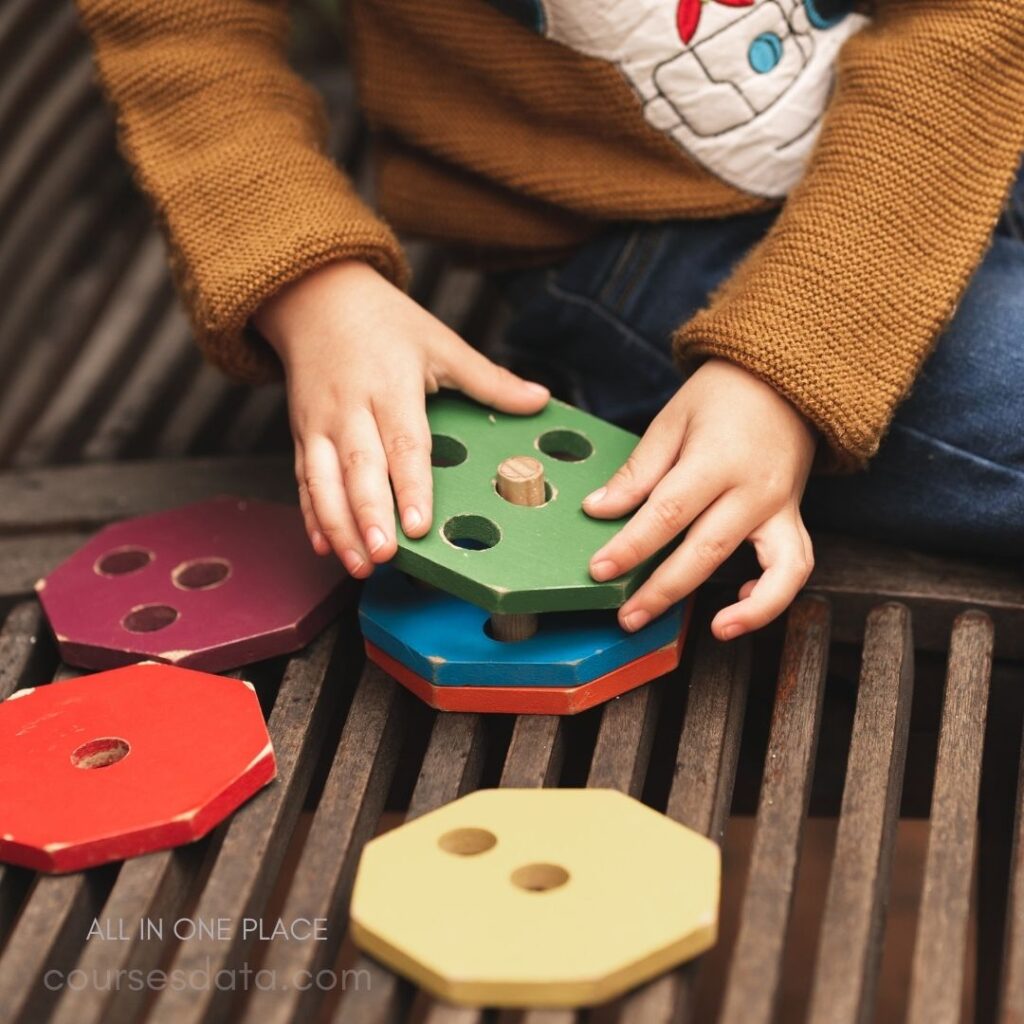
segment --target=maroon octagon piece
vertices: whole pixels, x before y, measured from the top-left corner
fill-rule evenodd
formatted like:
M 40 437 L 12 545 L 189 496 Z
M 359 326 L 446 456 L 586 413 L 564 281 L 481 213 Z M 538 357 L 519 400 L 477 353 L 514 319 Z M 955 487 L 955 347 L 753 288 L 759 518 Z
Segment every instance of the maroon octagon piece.
M 217 672 L 295 650 L 308 643 L 336 614 L 344 572 L 337 560 L 317 557 L 308 544 L 299 510 L 293 506 L 221 497 L 170 511 L 128 520 L 106 527 L 36 586 L 65 662 L 87 668 L 110 668 L 142 660 L 153 660 Z
M 72 871 L 189 842 L 205 834 L 276 775 L 275 757 L 256 694 L 248 682 L 155 664 L 142 664 L 17 692 L 0 705 L 0 859 L 41 871 Z

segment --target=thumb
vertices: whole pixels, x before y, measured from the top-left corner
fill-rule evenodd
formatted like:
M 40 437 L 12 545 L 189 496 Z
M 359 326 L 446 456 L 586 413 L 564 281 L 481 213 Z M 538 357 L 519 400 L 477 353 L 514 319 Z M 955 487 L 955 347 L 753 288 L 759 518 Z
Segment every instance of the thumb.
M 540 384 L 524 380 L 507 369 L 493 362 L 471 347 L 464 344 L 449 358 L 443 382 L 446 386 L 457 388 L 470 397 L 501 412 L 523 415 L 539 412 L 547 403 L 550 397 L 549 389 Z

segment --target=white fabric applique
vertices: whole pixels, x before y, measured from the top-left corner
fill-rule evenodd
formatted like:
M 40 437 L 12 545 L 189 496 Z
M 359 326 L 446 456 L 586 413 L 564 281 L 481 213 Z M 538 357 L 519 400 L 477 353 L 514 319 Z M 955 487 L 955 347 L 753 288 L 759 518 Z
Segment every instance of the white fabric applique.
M 841 45 L 867 23 L 866 17 L 848 12 L 838 0 L 490 0 L 555 41 L 616 65 L 636 90 L 647 122 L 668 135 L 704 167 L 734 187 L 762 197 L 783 197 L 799 179 L 815 141 L 832 86 L 835 60 Z

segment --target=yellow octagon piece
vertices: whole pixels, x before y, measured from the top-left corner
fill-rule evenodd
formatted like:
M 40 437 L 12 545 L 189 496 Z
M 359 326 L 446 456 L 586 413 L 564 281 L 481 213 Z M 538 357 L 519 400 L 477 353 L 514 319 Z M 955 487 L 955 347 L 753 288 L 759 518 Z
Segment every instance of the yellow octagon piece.
M 720 853 L 715 843 L 617 791 L 596 789 L 480 790 L 371 841 L 364 851 L 354 889 L 351 909 L 353 938 L 362 949 L 446 1001 L 479 1006 L 583 1006 L 603 1002 L 709 948 L 716 941 L 720 876 Z

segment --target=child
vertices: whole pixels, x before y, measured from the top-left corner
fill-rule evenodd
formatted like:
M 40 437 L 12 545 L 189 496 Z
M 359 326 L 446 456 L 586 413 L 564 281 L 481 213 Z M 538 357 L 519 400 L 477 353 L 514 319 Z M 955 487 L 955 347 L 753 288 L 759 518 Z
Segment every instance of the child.
M 429 441 L 423 395 L 450 386 L 507 413 L 536 413 L 549 391 L 487 361 L 403 293 L 408 271 L 390 224 L 523 269 L 502 275 L 518 314 L 508 340 L 520 361 L 562 374 L 573 399 L 624 423 L 652 421 L 630 461 L 583 504 L 590 516 L 634 516 L 590 562 L 595 579 L 614 578 L 685 532 L 684 540 L 619 612 L 623 628 L 637 630 L 699 584 L 744 540 L 753 543 L 763 570 L 712 623 L 721 640 L 758 628 L 780 613 L 808 578 L 813 556 L 800 508 L 813 462 L 870 471 L 814 478 L 804 506 L 813 523 L 962 550 L 1024 554 L 1024 283 L 1023 186 L 1006 202 L 1024 143 L 1024 10 L 1018 0 L 881 0 L 863 12 L 826 0 L 352 0 L 349 18 L 360 97 L 374 135 L 381 217 L 368 210 L 324 152 L 321 106 L 286 65 L 286 5 L 265 0 L 79 0 L 107 90 L 117 106 L 123 146 L 166 229 L 180 286 L 205 352 L 231 374 L 258 381 L 285 367 L 301 503 L 312 545 L 361 578 L 396 552 L 396 524 L 414 538 L 431 528 Z

